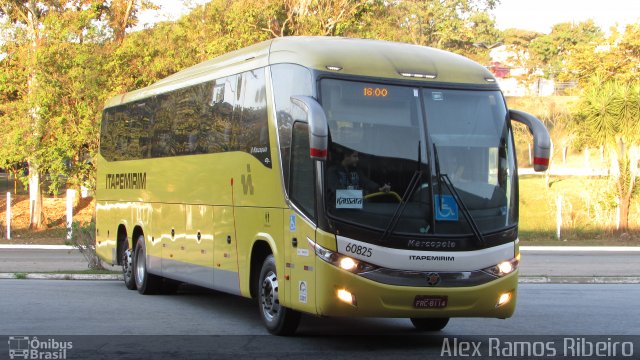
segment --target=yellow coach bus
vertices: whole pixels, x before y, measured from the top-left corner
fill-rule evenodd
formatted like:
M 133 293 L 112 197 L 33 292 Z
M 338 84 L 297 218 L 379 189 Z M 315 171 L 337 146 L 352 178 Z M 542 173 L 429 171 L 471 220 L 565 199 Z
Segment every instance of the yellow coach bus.
M 494 76 L 482 66 L 463 57 L 427 47 L 373 40 L 320 37 L 288 37 L 266 41 L 190 67 L 147 87 L 110 99 L 103 112 L 98 161 L 96 250 L 105 262 L 122 265 L 125 285 L 144 294 L 173 289 L 183 282 L 256 299 L 265 325 L 272 334 L 290 334 L 296 331 L 301 313 L 323 316 L 407 317 L 420 330 L 441 330 L 452 317 L 509 318 L 515 310 L 518 270 L 518 180 L 511 119 L 526 124 L 534 136 L 535 170 L 546 170 L 551 140 L 542 122 L 525 113 L 508 109 Z

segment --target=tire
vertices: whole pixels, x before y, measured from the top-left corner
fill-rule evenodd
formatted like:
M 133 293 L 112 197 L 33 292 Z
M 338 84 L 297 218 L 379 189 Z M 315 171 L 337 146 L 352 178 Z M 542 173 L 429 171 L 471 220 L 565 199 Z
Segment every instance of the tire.
M 283 336 L 294 334 L 300 322 L 300 313 L 294 310 L 286 308 L 280 305 L 279 298 L 279 289 L 275 263 L 273 255 L 269 255 L 265 260 L 261 269 L 258 281 L 258 301 L 259 311 L 264 324 L 267 329 L 271 334 Z
M 136 244 L 134 263 L 134 276 L 137 289 L 139 293 L 145 295 L 158 293 L 162 284 L 162 278 L 156 275 L 150 274 L 146 266 L 146 254 L 144 242 L 144 237 L 140 236 Z
M 411 318 L 410 320 L 416 329 L 420 331 L 439 331 L 443 329 L 448 323 L 450 319 L 448 318 Z
M 131 249 L 128 248 L 128 241 L 125 240 L 123 244 L 124 250 L 122 253 L 122 265 L 123 277 L 125 285 L 127 289 L 134 290 L 136 289 L 136 284 L 134 276 L 134 270 L 133 261 L 134 257 Z

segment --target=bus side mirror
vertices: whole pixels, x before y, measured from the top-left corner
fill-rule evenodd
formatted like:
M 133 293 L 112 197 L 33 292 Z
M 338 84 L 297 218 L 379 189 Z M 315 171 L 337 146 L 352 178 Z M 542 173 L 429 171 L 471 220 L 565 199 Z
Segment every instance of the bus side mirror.
M 328 152 L 328 127 L 325 113 L 320 104 L 313 98 L 309 96 L 292 96 L 291 99 L 292 103 L 300 107 L 307 115 L 307 120 L 309 127 L 310 157 L 315 160 L 326 161 Z
M 534 153 L 533 160 L 534 170 L 538 172 L 546 171 L 548 169 L 550 156 L 551 142 L 549 132 L 541 121 L 532 115 L 518 110 L 509 110 L 510 119 L 525 124 L 529 129 L 533 136 L 534 142 Z

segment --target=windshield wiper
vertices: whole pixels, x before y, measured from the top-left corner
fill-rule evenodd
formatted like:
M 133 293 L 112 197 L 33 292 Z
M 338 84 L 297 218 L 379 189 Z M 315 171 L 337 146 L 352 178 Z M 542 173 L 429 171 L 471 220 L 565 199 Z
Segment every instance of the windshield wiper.
M 418 157 L 417 168 L 414 172 L 408 186 L 403 195 L 400 202 L 396 208 L 393 214 L 380 239 L 380 243 L 386 242 L 397 226 L 397 224 L 405 208 L 409 198 L 415 191 L 422 177 L 421 162 L 422 162 L 421 153 L 421 143 L 419 140 L 418 145 Z
M 443 182 L 453 197 L 456 203 L 461 210 L 475 237 L 479 247 L 483 248 L 486 246 L 486 242 L 476 223 L 466 205 L 455 188 L 455 187 L 447 174 L 442 174 L 440 171 L 439 161 L 436 144 L 433 144 L 434 154 L 434 160 L 438 185 L 438 199 L 440 210 L 442 210 L 442 184 Z
M 440 169 L 439 157 L 438 155 L 437 148 L 435 143 L 433 143 L 434 159 L 435 168 L 436 172 L 437 185 L 438 189 L 438 206 L 442 212 L 442 179 L 441 181 L 442 175 Z

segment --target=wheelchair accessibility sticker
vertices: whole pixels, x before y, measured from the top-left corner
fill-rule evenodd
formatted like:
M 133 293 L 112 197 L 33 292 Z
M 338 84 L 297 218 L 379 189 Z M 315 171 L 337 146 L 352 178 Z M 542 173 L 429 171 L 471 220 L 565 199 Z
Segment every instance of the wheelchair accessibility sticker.
M 435 216 L 437 221 L 458 221 L 458 207 L 456 202 L 453 196 L 449 195 L 443 195 L 440 199 L 440 195 L 435 195 Z

